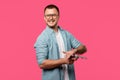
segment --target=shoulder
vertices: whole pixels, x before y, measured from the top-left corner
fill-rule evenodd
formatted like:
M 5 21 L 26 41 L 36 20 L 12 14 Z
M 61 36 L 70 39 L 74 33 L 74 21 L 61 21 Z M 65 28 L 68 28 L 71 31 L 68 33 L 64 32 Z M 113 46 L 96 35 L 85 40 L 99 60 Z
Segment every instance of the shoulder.
M 40 43 L 41 42 L 47 42 L 48 40 L 48 36 L 49 36 L 45 28 L 39 35 L 36 40 L 36 44 Z
M 45 30 L 43 30 L 39 35 L 37 38 L 37 40 L 40 39 L 46 39 L 47 37 L 46 38 L 47 34 Z
M 71 36 L 73 35 L 67 30 L 63 30 L 63 31 L 66 35 L 70 37 Z

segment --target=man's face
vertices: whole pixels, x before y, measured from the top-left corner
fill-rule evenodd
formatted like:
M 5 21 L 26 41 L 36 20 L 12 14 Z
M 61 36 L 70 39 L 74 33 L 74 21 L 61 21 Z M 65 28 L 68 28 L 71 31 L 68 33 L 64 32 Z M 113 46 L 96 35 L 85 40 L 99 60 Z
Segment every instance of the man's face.
M 57 10 L 54 8 L 50 9 L 46 9 L 44 15 L 44 19 L 46 23 L 49 27 L 54 28 L 57 24 L 59 19 L 59 15 Z

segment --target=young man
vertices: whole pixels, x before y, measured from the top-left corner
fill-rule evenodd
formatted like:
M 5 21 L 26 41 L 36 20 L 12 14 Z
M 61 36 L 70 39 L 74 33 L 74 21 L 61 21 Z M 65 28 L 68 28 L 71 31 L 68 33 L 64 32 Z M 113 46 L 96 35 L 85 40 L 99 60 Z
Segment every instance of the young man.
M 58 26 L 59 14 L 60 16 L 59 10 L 57 6 L 51 4 L 51 5 L 46 6 L 44 10 L 44 19 L 46 23 L 47 26 L 45 30 L 41 33 L 37 39 L 37 40 L 34 46 L 36 50 L 37 61 L 38 61 L 39 66 L 42 70 L 42 80 L 75 80 L 74 67 L 73 63 L 79 58 L 74 56 L 77 55 L 79 55 L 84 53 L 85 51 L 86 53 L 86 47 L 73 37 L 70 33 Z

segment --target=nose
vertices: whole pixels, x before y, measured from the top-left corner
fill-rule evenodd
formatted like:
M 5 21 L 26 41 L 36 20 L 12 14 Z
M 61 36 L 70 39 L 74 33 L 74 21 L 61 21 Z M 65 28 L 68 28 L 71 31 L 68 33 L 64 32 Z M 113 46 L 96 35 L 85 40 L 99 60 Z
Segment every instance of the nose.
M 53 16 L 50 16 L 50 19 L 53 19 Z

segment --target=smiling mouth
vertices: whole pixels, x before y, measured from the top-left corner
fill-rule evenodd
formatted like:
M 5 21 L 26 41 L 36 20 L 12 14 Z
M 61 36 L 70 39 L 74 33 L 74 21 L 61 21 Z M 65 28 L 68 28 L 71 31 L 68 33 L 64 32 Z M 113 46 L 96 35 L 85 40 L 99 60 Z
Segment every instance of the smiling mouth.
M 53 20 L 49 21 L 49 23 L 54 23 L 55 21 L 56 20 Z

